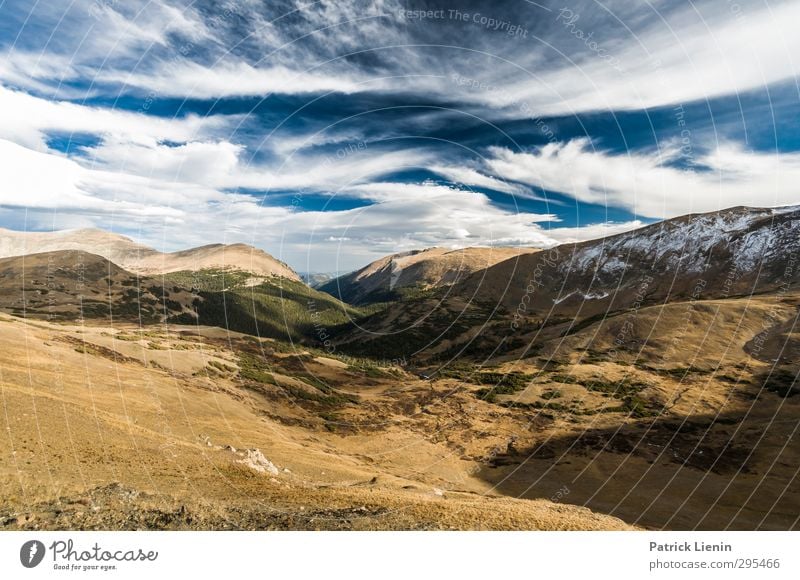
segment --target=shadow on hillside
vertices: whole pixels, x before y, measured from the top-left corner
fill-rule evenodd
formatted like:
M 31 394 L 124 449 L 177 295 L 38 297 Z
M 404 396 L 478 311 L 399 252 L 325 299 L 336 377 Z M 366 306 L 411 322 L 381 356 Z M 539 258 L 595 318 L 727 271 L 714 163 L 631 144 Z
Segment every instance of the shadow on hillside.
M 512 497 L 538 498 L 584 506 L 647 528 L 682 530 L 696 529 L 711 530 L 797 529 L 800 510 L 800 481 L 797 477 L 800 450 L 791 434 L 797 425 L 796 404 L 775 415 L 771 425 L 769 416 L 745 419 L 744 414 L 700 415 L 689 417 L 647 419 L 613 428 L 575 430 L 542 442 L 530 449 L 514 449 L 493 457 L 476 475 L 495 486 L 496 491 Z

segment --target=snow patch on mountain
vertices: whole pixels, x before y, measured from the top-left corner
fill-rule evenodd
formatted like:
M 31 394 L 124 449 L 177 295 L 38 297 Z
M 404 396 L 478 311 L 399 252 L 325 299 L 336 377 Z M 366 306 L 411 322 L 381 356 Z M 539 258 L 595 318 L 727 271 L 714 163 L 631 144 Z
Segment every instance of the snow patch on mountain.
M 590 244 L 578 249 L 572 259 L 563 263 L 562 271 L 565 275 L 571 270 L 585 271 L 594 269 L 596 274 L 618 275 L 633 263 L 654 269 L 680 269 L 687 273 L 700 273 L 707 269 L 709 257 L 730 253 L 738 271 L 746 271 L 757 267 L 766 256 L 798 246 L 797 220 L 781 227 L 773 222 L 775 217 L 794 212 L 800 213 L 800 205 L 790 208 L 768 209 L 735 208 L 718 213 L 680 218 Z
M 595 292 L 583 293 L 579 291 L 573 291 L 559 298 L 553 299 L 554 304 L 559 304 L 563 302 L 569 298 L 576 295 L 581 296 L 582 299 L 587 300 L 603 299 L 610 295 L 606 292 Z

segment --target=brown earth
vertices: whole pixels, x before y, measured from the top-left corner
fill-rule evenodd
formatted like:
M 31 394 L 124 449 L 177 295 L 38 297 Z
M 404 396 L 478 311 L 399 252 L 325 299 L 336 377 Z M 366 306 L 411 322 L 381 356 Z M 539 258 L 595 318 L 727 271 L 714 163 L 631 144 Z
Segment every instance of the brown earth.
M 478 461 L 453 448 L 443 432 L 430 431 L 431 422 L 444 420 L 467 401 L 483 408 L 482 423 L 494 407 L 464 394 L 451 401 L 445 389 L 409 378 L 401 369 L 344 368 L 312 353 L 288 351 L 279 343 L 201 327 L 158 327 L 65 325 L 6 316 L 0 317 L 0 397 L 3 406 L 0 451 L 6 459 L 0 467 L 0 524 L 7 529 L 628 529 L 622 521 L 581 508 L 543 500 L 529 501 L 504 497 L 477 475 Z M 282 376 L 306 377 L 304 392 L 273 379 Z M 273 371 L 266 376 L 251 367 L 255 356 Z M 476 444 L 477 450 L 505 438 L 500 435 Z M 496 422 L 498 433 L 514 429 L 513 423 Z M 424 406 L 443 406 L 441 418 Z M 419 400 L 423 406 L 418 409 L 404 401 Z
M 0 322 L 4 448 L 0 520 L 8 528 L 334 529 L 622 529 L 625 524 L 658 529 L 797 529 L 799 502 L 797 432 L 800 403 L 796 388 L 777 379 L 796 372 L 798 362 L 762 348 L 763 361 L 748 354 L 755 342 L 769 346 L 775 333 L 792 337 L 799 297 L 787 294 L 776 306 L 774 296 L 645 308 L 631 320 L 629 340 L 619 341 L 618 321 L 600 321 L 568 336 L 551 339 L 536 357 L 505 356 L 484 367 L 450 364 L 426 381 L 403 368 L 309 350 L 213 328 L 187 326 L 71 325 L 4 317 Z M 776 323 L 763 331 L 767 311 Z
M 516 329 L 501 315 L 477 327 L 470 315 L 480 307 L 474 303 L 453 306 L 453 301 L 431 307 L 431 329 L 419 330 L 420 342 L 410 342 L 406 356 L 423 374 L 437 378 L 435 385 L 460 385 L 482 399 L 493 401 L 498 409 L 484 426 L 471 411 L 462 431 L 473 435 L 504 432 L 514 438 L 512 448 L 502 443 L 486 456 L 478 475 L 510 497 L 548 498 L 561 489 L 570 491 L 562 501 L 579 504 L 638 525 L 661 529 L 795 529 L 799 526 L 800 494 L 797 418 L 800 414 L 798 326 L 800 294 L 788 292 L 744 298 L 686 301 L 625 311 L 576 325 L 571 319 L 553 320 L 547 325 L 524 322 Z M 415 313 L 396 309 L 397 317 L 384 317 L 387 341 L 400 346 L 413 332 L 387 334 L 401 325 L 413 329 Z M 443 320 L 458 330 L 453 339 L 434 341 Z M 510 411 L 520 412 L 505 432 L 499 419 Z M 526 375 L 519 385 L 508 379 L 516 372 Z M 509 345 L 489 358 L 493 344 Z M 459 352 L 473 355 L 471 366 Z M 497 374 L 475 375 L 476 368 Z

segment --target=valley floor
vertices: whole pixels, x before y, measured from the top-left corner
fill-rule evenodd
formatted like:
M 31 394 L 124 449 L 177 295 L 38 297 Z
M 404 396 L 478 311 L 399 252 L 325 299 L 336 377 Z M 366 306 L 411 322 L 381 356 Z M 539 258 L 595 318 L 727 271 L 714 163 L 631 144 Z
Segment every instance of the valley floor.
M 159 327 L 142 334 L 134 327 L 61 325 L 6 316 L 0 317 L 0 452 L 5 459 L 0 466 L 0 527 L 10 529 L 629 529 L 623 521 L 576 506 L 503 497 L 477 476 L 474 463 L 460 458 L 453 450 L 401 425 L 365 425 L 357 431 L 343 420 L 340 434 L 334 422 L 299 406 L 277 385 L 272 393 L 236 378 L 241 345 L 260 349 L 260 341 L 214 328 Z M 398 380 L 368 379 L 350 388 L 362 391 L 365 407 L 384 396 Z M 344 363 L 320 357 L 313 365 L 319 376 L 343 374 Z M 309 388 L 306 384 L 276 372 L 272 376 L 287 388 Z M 429 391 L 423 381 L 412 381 L 402 388 Z
M 457 367 L 429 381 L 398 367 L 376 367 L 366 362 L 209 327 L 59 324 L 0 315 L 0 483 L 0 526 L 6 529 L 577 529 L 797 529 L 800 510 L 798 424 L 800 397 L 784 397 L 728 375 L 721 377 L 700 368 L 668 369 L 619 360 L 524 359 L 497 363 L 493 374 Z M 486 388 L 496 376 L 505 389 Z

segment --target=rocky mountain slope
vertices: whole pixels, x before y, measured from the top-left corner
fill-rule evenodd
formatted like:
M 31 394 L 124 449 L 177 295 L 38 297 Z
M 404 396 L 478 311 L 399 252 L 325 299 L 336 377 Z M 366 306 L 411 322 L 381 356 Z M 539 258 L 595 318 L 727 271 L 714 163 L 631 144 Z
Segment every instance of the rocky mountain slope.
M 474 291 L 478 300 L 501 296 L 500 303 L 507 308 L 516 308 L 526 294 L 530 297 L 529 311 L 540 314 L 568 312 L 580 316 L 627 308 L 644 303 L 652 304 L 692 298 L 716 298 L 776 291 L 783 287 L 796 287 L 800 281 L 800 207 L 768 209 L 738 207 L 707 214 L 694 214 L 666 221 L 605 239 L 560 246 L 539 255 L 523 256 L 513 272 L 511 264 L 500 264 L 490 269 L 485 276 L 473 277 L 457 290 L 462 296 Z M 506 282 L 509 288 L 499 294 L 495 292 Z
M 169 253 L 163 253 L 135 242 L 124 236 L 95 229 L 86 229 L 49 232 L 22 232 L 0 229 L 0 258 L 64 250 L 78 250 L 96 254 L 131 272 L 149 276 L 180 271 L 208 269 L 227 269 L 251 272 L 256 276 L 281 277 L 291 280 L 300 281 L 300 277 L 287 265 L 261 250 L 245 244 L 215 244 Z
M 594 321 L 637 311 L 646 306 L 764 294 L 783 294 L 800 287 L 800 207 L 765 209 L 739 207 L 713 213 L 684 216 L 604 239 L 564 245 L 499 263 L 470 276 L 441 293 L 404 300 L 360 323 L 362 328 L 339 337 L 344 344 L 356 339 L 361 349 L 399 349 L 406 355 L 426 350 L 437 353 L 460 344 L 471 344 L 474 351 L 493 353 L 501 344 L 503 349 L 542 341 L 546 337 L 571 333 Z
M 319 289 L 351 304 L 361 304 L 390 301 L 402 297 L 406 291 L 421 290 L 450 286 L 477 272 L 482 271 L 497 263 L 519 256 L 534 253 L 538 249 L 496 247 L 479 248 L 475 247 L 454 250 L 436 247 L 423 250 L 400 253 L 384 257 L 355 272 L 340 277 L 320 285 Z

